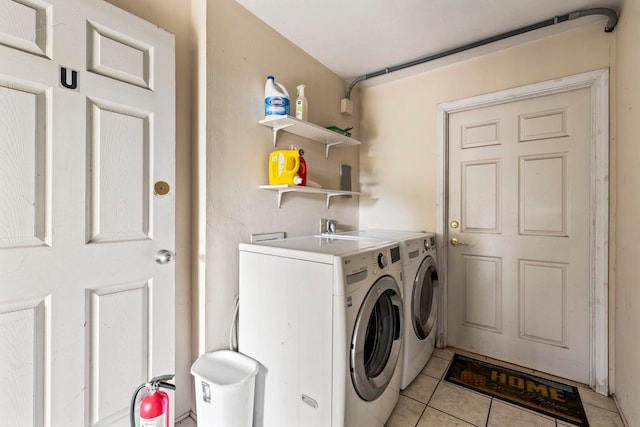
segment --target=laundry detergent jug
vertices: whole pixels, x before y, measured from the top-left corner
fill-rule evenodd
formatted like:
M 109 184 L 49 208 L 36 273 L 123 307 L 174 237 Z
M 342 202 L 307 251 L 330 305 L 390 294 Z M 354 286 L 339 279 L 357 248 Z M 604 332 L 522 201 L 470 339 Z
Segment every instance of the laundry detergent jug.
M 305 160 L 301 157 L 305 152 L 300 149 L 292 149 L 288 150 L 277 150 L 270 153 L 269 158 L 269 185 L 303 185 L 303 179 L 299 174 L 303 172 L 306 179 L 306 163 L 302 172 L 301 169 L 301 163 Z

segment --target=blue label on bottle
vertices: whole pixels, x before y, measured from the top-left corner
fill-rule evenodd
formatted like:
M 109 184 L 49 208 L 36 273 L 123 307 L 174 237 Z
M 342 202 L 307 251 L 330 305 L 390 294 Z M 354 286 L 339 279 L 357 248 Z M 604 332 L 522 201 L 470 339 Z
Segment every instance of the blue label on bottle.
M 276 115 L 289 115 L 289 99 L 277 96 L 271 97 L 265 97 L 265 116 Z

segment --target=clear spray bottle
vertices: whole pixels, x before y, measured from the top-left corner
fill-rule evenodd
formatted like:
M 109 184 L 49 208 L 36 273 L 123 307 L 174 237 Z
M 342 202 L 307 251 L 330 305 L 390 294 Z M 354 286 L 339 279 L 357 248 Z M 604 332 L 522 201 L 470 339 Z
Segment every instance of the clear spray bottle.
M 305 84 L 301 84 L 297 86 L 298 93 L 296 101 L 296 113 L 295 117 L 300 120 L 307 121 L 308 105 L 307 99 L 304 94 Z

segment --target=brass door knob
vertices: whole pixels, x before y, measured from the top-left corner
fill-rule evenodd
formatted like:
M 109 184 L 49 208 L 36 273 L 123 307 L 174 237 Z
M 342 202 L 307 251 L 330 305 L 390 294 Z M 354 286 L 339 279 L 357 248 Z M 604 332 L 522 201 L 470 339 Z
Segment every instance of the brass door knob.
M 450 243 L 451 245 L 455 247 L 460 246 L 466 246 L 466 244 L 458 239 L 456 238 L 451 238 Z

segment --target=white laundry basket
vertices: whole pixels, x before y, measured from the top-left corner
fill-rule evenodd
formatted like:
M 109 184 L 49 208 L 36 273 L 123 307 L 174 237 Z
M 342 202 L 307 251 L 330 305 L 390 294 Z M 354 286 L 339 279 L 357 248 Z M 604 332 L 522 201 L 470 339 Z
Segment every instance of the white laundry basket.
M 195 379 L 196 403 L 198 426 L 207 427 L 252 427 L 253 411 L 255 379 L 259 369 L 259 363 L 244 354 L 228 350 L 223 350 L 201 355 L 192 366 L 191 372 Z

